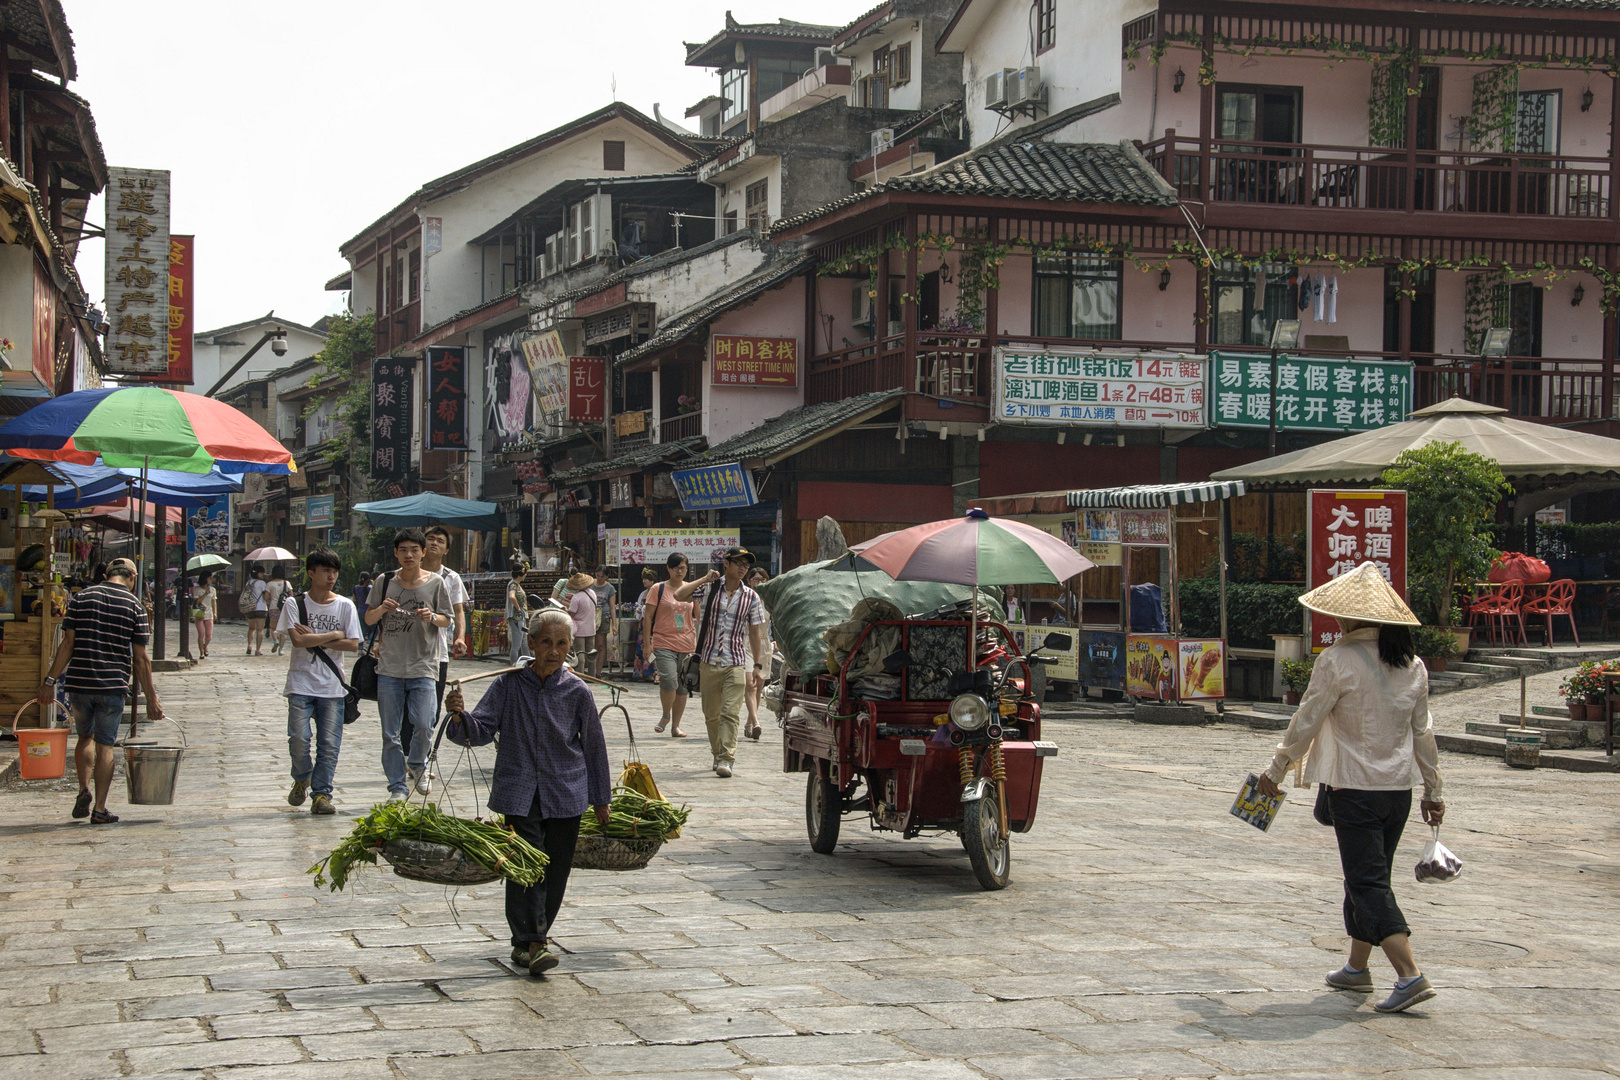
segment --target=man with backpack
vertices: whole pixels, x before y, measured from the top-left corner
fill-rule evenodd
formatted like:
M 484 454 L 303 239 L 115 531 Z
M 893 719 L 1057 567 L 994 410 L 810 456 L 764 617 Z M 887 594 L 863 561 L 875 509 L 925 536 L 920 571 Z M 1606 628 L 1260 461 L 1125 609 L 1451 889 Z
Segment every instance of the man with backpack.
M 383 739 L 382 762 L 390 792 L 389 801 L 404 801 L 411 786 L 421 795 L 431 794 L 427 757 L 431 751 L 439 652 L 442 641 L 440 630 L 454 625 L 453 610 L 443 577 L 422 567 L 426 543 L 422 529 L 411 527 L 396 531 L 393 548 L 400 569 L 383 574 L 374 583 L 364 620 L 368 625 L 381 626 L 377 662 L 377 695 Z M 401 727 L 408 722 L 415 728 L 408 757 L 401 743 Z
M 272 655 L 280 652 L 285 642 L 287 622 L 282 618 L 282 606 L 285 599 L 293 593 L 292 587 L 286 580 L 284 568 L 278 564 L 272 570 L 266 589 L 265 596 L 267 616 L 266 627 L 273 639 Z
M 293 784 L 286 798 L 290 806 L 302 806 L 307 793 L 313 791 L 312 814 L 333 815 L 332 789 L 343 733 L 346 689 L 339 664 L 330 651 L 357 652 L 363 631 L 354 601 L 333 592 L 342 566 L 339 557 L 330 550 L 318 549 L 307 556 L 305 565 L 310 590 L 302 596 L 290 595 L 282 602 L 280 624 L 285 630 L 292 646 L 284 694 L 288 701 L 288 738 Z M 311 722 L 314 728 L 314 757 L 311 761 Z

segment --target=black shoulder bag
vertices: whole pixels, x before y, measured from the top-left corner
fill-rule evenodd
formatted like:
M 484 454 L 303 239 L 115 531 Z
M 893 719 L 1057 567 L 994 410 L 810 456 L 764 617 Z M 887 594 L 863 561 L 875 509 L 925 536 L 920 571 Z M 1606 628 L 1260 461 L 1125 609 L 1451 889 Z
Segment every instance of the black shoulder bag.
M 706 637 L 713 621 L 713 614 L 710 609 L 715 605 L 717 595 L 723 598 L 724 590 L 723 582 L 716 582 L 714 587 L 710 587 L 704 602 L 696 636 L 695 652 L 687 658 L 686 665 L 682 670 L 683 685 L 691 692 L 699 692 L 701 688 L 701 673 L 698 665 L 700 656 L 704 647 Z
M 334 674 L 345 691 L 343 724 L 348 725 L 358 719 L 360 714 L 359 702 L 361 694 L 344 681 L 341 669 L 323 647 L 311 646 L 308 650 L 319 658 Z M 304 625 L 309 626 L 306 603 L 307 593 L 298 596 L 297 601 L 300 622 Z
M 352 667 L 349 686 L 358 697 L 374 701 L 378 700 L 377 660 L 370 650 L 363 650 Z M 394 571 L 387 571 L 381 577 L 383 595 L 386 600 L 388 583 Z

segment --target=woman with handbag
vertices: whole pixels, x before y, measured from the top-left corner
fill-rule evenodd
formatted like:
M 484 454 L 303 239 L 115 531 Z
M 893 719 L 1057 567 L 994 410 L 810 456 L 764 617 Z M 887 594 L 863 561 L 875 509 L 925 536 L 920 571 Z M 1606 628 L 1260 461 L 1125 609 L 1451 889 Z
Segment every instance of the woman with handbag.
M 217 609 L 217 592 L 212 583 L 213 571 L 203 571 L 195 585 L 191 589 L 191 609 L 190 614 L 195 626 L 200 653 L 200 658 L 207 659 Z
M 1272 763 L 1258 781 L 1262 794 L 1278 795 L 1283 776 L 1294 763 L 1305 758 L 1303 783 L 1320 783 L 1316 817 L 1335 829 L 1344 879 L 1344 924 L 1351 941 L 1347 964 L 1325 977 L 1330 988 L 1370 992 L 1374 986 L 1368 963 L 1372 949 L 1379 946 L 1398 974 L 1391 995 L 1374 1006 L 1380 1012 L 1402 1011 L 1437 994 L 1412 957 L 1409 927 L 1398 905 L 1391 884 L 1396 848 L 1410 813 L 1413 787 L 1421 780 L 1424 790 L 1420 812 L 1425 823 L 1437 827 L 1445 816 L 1437 747 L 1429 711 L 1427 670 L 1416 658 L 1411 629 L 1420 623 L 1384 578 L 1376 564 L 1370 561 L 1299 598 L 1305 608 L 1337 619 L 1344 633 L 1316 659 L 1310 681 Z
M 685 677 L 690 658 L 696 647 L 695 602 L 677 601 L 674 594 L 685 582 L 689 567 L 686 557 L 678 552 L 670 555 L 667 561 L 668 579 L 652 588 L 646 603 L 648 636 L 652 649 L 659 682 L 662 717 L 654 730 L 660 733 L 671 727 L 672 737 L 685 738 L 680 722 L 690 694 Z

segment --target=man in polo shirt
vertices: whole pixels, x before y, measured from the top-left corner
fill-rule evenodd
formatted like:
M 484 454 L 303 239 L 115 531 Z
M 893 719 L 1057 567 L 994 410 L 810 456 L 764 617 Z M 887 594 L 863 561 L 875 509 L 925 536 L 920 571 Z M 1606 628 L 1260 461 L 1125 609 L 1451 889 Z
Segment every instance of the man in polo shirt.
M 713 752 L 715 773 L 724 779 L 733 775 L 739 723 L 748 686 L 756 680 L 763 686 L 762 663 L 750 663 L 749 642 L 754 656 L 768 656 L 764 627 L 766 616 L 761 598 L 743 581 L 755 561 L 754 555 L 738 546 L 725 552 L 723 582 L 714 584 L 722 576 L 714 570 L 674 591 L 675 600 L 684 602 L 696 595 L 701 619 L 697 645 L 703 710 Z
M 53 699 L 59 679 L 66 690 L 78 736 L 74 760 L 81 789 L 71 812 L 74 818 L 90 817 L 92 825 L 119 821 L 105 809 L 114 769 L 114 750 L 132 667 L 146 697 L 147 717 L 154 721 L 164 716 L 153 686 L 147 648 L 149 632 L 145 607 L 132 591 L 137 572 L 133 562 L 120 558 L 108 565 L 107 580 L 82 590 L 70 602 L 62 623 L 63 636 L 49 672 L 37 696 L 42 709 Z M 94 809 L 89 785 L 94 774 Z

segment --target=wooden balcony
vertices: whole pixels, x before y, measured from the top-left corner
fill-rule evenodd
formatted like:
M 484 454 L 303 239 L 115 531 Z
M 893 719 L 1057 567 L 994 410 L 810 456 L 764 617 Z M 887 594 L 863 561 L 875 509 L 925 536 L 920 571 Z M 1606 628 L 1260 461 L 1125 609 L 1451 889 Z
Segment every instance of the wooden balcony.
M 659 427 L 659 442 L 669 442 L 698 437 L 703 434 L 702 423 L 702 412 L 698 411 L 684 414 L 661 421 Z
M 1534 154 L 1462 153 L 1311 144 L 1213 141 L 1206 169 L 1200 140 L 1167 132 L 1163 138 L 1143 146 L 1143 153 L 1183 199 L 1215 204 L 1248 203 L 1305 206 L 1371 211 L 1417 211 L 1576 219 L 1611 219 L 1619 210 L 1612 198 L 1612 162 L 1606 157 Z
M 815 404 L 882 390 L 901 389 L 930 396 L 987 405 L 991 386 L 988 379 L 989 349 L 982 335 L 928 332 L 917 334 L 915 354 L 908 362 L 904 335 L 895 335 L 816 357 L 810 362 L 806 385 L 806 404 Z
M 386 356 L 416 338 L 420 334 L 421 301 L 414 301 L 389 313 L 377 315 L 375 332 L 376 356 Z

